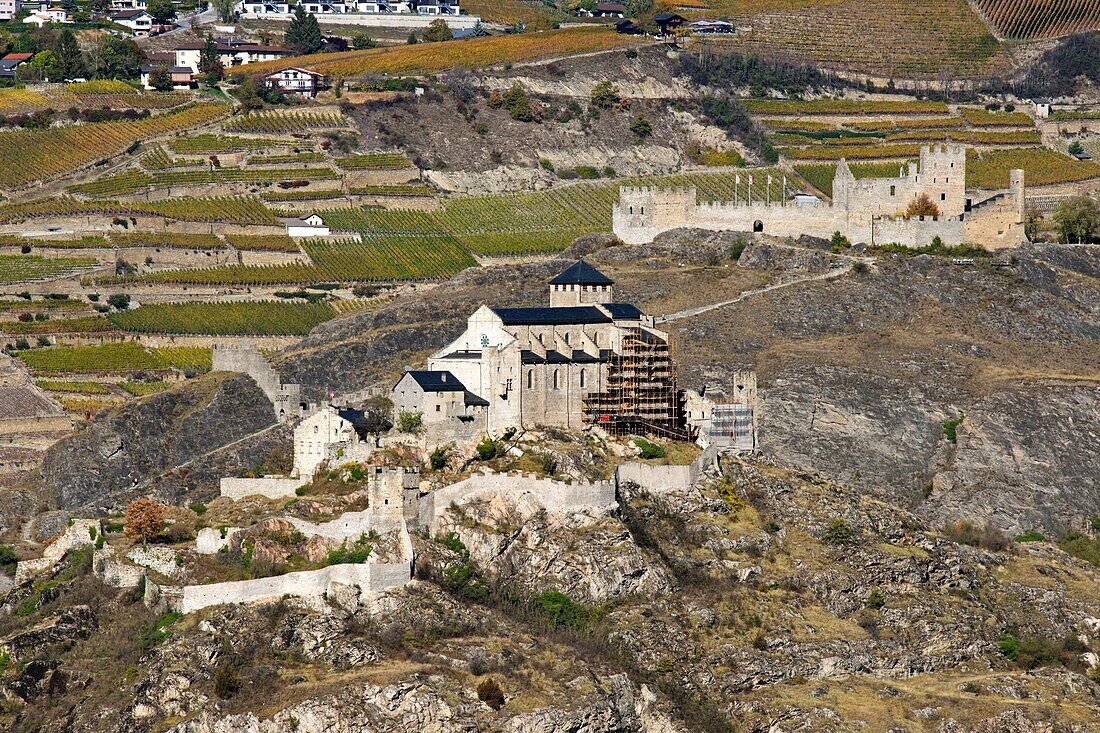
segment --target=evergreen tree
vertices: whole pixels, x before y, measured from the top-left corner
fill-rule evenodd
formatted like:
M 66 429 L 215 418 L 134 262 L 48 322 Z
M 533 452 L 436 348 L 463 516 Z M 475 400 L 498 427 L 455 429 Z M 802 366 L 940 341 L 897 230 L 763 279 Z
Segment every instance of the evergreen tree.
M 59 34 L 53 50 L 56 58 L 56 73 L 60 78 L 67 79 L 83 77 L 86 73 L 83 56 L 75 35 L 71 30 L 66 29 Z
M 94 54 L 95 62 L 92 72 L 95 77 L 102 78 L 126 79 L 138 77 L 144 56 L 141 50 L 133 40 L 106 35 L 101 37 Z
M 221 61 L 216 40 L 208 34 L 201 50 L 200 48 L 199 69 L 206 77 L 206 83 L 209 85 L 215 84 L 223 78 L 224 74 L 224 67 Z
M 294 16 L 285 35 L 285 41 L 287 45 L 302 54 L 312 53 L 321 48 L 323 42 L 321 32 L 316 17 L 312 14 L 306 14 L 304 10 L 300 5 L 295 8 Z

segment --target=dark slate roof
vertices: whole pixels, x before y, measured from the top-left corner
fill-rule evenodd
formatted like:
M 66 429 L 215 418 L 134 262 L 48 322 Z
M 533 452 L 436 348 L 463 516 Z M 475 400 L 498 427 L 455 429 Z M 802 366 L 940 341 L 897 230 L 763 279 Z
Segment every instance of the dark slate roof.
M 550 281 L 550 285 L 595 285 L 608 286 L 613 284 L 612 280 L 586 262 L 582 258 Z
M 545 358 L 529 350 L 521 350 L 521 363 L 525 365 L 556 364 L 576 363 L 580 364 L 593 363 L 601 363 L 607 360 L 608 350 L 601 350 L 600 356 L 594 356 L 581 350 L 574 350 L 571 355 L 566 355 L 554 350 L 547 350 Z
M 465 359 L 472 360 L 479 360 L 481 357 L 481 350 L 458 350 L 445 355 L 445 356 L 441 358 L 451 360 Z
M 666 13 L 659 13 L 654 16 L 654 22 L 660 23 L 674 21 L 674 20 L 685 21 L 686 19 L 678 14 L 665 12 Z
M 631 304 L 617 303 L 610 303 L 608 304 L 602 304 L 600 307 L 607 311 L 615 320 L 637 320 L 641 318 L 643 314 L 637 307 Z
M 465 386 L 450 371 L 411 370 L 407 372 L 425 392 L 466 391 Z
M 496 308 L 492 309 L 506 326 L 532 325 L 559 325 L 608 323 L 612 322 L 612 318 L 595 306 L 576 306 L 574 307 L 540 307 Z
M 488 401 L 467 390 L 464 392 L 464 404 L 467 406 L 477 406 L 488 407 L 489 403 Z

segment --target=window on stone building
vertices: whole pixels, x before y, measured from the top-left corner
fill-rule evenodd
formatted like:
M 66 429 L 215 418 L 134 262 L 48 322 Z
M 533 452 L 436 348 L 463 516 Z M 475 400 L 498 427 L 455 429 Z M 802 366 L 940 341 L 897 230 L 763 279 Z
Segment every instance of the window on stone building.
M 586 377 L 585 370 L 581 369 L 579 376 L 579 385 L 581 388 L 585 387 Z
M 532 390 L 533 382 L 533 370 L 529 370 L 527 373 L 527 388 Z
M 889 190 L 890 196 L 894 196 L 896 191 L 896 186 L 892 185 L 891 185 Z
M 555 368 L 553 375 L 553 390 L 559 390 L 559 370 Z
M 945 201 L 946 199 L 946 195 L 945 193 L 941 193 L 941 201 Z

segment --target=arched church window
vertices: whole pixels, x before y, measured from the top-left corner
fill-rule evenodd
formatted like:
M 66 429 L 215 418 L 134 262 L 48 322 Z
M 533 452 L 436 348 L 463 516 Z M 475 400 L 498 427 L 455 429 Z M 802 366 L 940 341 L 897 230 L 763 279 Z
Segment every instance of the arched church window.
M 557 369 L 555 369 L 553 373 L 553 389 L 557 391 L 560 387 L 559 385 L 560 371 Z

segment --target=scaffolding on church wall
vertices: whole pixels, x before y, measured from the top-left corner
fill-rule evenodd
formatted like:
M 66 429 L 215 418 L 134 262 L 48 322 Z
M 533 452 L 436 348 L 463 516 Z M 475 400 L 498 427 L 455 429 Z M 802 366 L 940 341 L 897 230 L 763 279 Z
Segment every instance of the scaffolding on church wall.
M 658 335 L 639 327 L 632 327 L 623 336 L 620 352 L 609 356 L 605 391 L 589 394 L 584 400 L 585 410 L 590 422 L 598 425 L 612 435 L 649 434 L 676 440 L 690 440 L 692 436 L 685 423 L 682 396 L 677 388 L 675 368 L 669 343 Z

